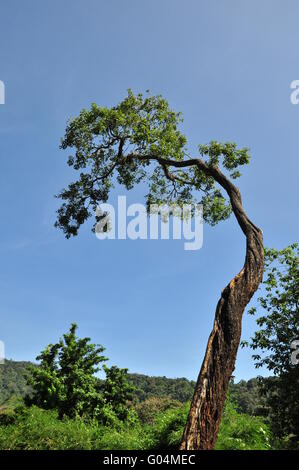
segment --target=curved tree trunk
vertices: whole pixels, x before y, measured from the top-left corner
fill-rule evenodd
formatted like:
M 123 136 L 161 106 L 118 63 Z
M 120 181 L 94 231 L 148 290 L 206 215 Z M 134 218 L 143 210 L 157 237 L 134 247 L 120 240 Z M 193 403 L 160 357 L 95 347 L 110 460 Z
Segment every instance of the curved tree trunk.
M 212 175 L 227 192 L 230 198 L 233 210 L 240 226 L 246 237 L 246 259 L 242 269 L 226 287 L 222 292 L 216 311 L 213 329 L 209 338 L 203 363 L 200 371 L 190 409 L 180 448 L 184 450 L 209 450 L 215 447 L 226 395 L 230 378 L 234 369 L 241 333 L 242 316 L 246 306 L 257 289 L 262 279 L 264 267 L 264 255 L 262 231 L 252 224 L 243 210 L 240 192 L 217 168 L 208 169 L 202 162 L 198 162 L 199 169 Z
M 209 164 L 199 158 L 191 158 L 187 160 L 171 160 L 161 157 L 145 155 L 137 158 L 148 161 L 153 159 L 159 162 L 163 168 L 166 176 L 169 180 L 178 181 L 177 176 L 169 172 L 169 167 L 182 168 L 196 166 L 198 170 L 213 178 L 227 193 L 230 199 L 232 209 L 240 227 L 246 237 L 246 256 L 244 265 L 242 269 L 227 286 L 222 292 L 216 311 L 213 329 L 208 340 L 205 356 L 197 382 L 180 448 L 182 450 L 207 450 L 215 447 L 229 381 L 234 368 L 241 335 L 241 326 L 244 309 L 257 289 L 262 280 L 264 268 L 264 255 L 262 231 L 251 222 L 243 209 L 240 191 L 221 171 L 218 166 Z M 130 154 L 131 159 L 136 155 Z

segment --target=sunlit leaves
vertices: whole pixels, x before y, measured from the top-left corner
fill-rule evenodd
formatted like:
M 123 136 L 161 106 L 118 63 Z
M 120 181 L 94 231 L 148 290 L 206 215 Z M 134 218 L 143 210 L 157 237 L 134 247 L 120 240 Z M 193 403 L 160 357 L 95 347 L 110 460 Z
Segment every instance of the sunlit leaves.
M 265 295 L 259 297 L 258 302 L 265 313 L 259 316 L 256 321 L 260 329 L 255 334 L 251 341 L 250 346 L 254 349 L 260 349 L 264 352 L 264 356 L 255 356 L 257 367 L 266 366 L 275 373 L 282 373 L 288 371 L 291 366 L 290 364 L 291 342 L 298 337 L 299 333 L 299 255 L 298 244 L 294 244 L 282 250 L 269 249 L 265 248 L 265 276 L 263 281 L 263 285 L 265 289 Z M 259 313 L 259 309 L 253 308 L 248 312 L 251 314 Z
M 234 179 L 238 178 L 242 174 L 236 170 L 238 167 L 249 163 L 250 158 L 248 148 L 244 148 L 238 149 L 236 143 L 231 142 L 221 143 L 216 141 L 212 141 L 207 145 L 199 145 L 199 149 L 200 153 L 206 160 L 209 165 L 219 166 L 221 163 L 225 169 L 230 170 L 230 176 Z
M 63 230 L 67 238 L 78 233 L 79 228 L 95 211 L 97 205 L 108 200 L 110 190 L 116 181 L 129 190 L 142 181 L 148 183 L 147 207 L 152 203 L 161 204 L 177 204 L 181 206 L 192 203 L 202 203 L 204 208 L 204 218 L 211 226 L 229 217 L 231 212 L 230 204 L 222 190 L 211 176 L 192 165 L 175 169 L 170 165 L 161 164 L 158 159 L 180 162 L 187 159 L 186 138 L 179 129 L 182 119 L 181 114 L 173 111 L 166 100 L 160 95 L 155 96 L 136 94 L 129 90 L 127 96 L 116 106 L 111 108 L 99 106 L 93 102 L 89 110 L 83 109 L 78 116 L 69 120 L 61 145 L 61 149 L 71 149 L 73 153 L 68 158 L 68 164 L 76 170 L 84 170 L 79 179 L 57 194 L 64 201 L 58 211 L 58 217 L 55 225 Z M 206 145 L 199 145 L 200 158 L 209 166 L 221 166 L 229 172 L 232 179 L 240 177 L 239 166 L 249 163 L 248 149 L 244 148 L 238 149 L 235 143 L 221 143 L 213 141 Z
M 48 345 L 36 359 L 40 362 L 39 366 L 30 367 L 31 373 L 30 384 L 33 390 L 32 396 L 27 397 L 28 404 L 34 404 L 45 409 L 57 409 L 60 418 L 67 416 L 73 418 L 80 416 L 88 418 L 93 418 L 105 423 L 109 416 L 122 420 L 126 420 L 129 412 L 127 402 L 130 398 L 134 388 L 128 381 L 127 369 L 121 369 L 116 366 L 109 368 L 102 364 L 108 359 L 103 355 L 105 347 L 90 343 L 90 338 L 80 338 L 76 337 L 77 324 L 72 324 L 70 329 L 58 343 Z M 100 381 L 94 374 L 100 370 L 102 365 L 106 376 L 105 380 Z
M 219 222 L 228 218 L 232 211 L 231 205 L 229 204 L 223 196 L 220 190 L 215 190 L 207 195 L 203 196 L 202 200 L 203 208 L 203 214 L 204 220 L 206 220 L 210 225 L 214 226 Z

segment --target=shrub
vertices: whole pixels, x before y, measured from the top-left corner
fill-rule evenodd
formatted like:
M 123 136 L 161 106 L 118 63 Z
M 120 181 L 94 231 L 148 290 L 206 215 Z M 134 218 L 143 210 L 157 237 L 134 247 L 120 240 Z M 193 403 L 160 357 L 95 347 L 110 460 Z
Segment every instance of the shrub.
M 149 427 L 150 432 L 151 444 L 151 448 L 158 449 L 177 449 L 180 443 L 183 433 L 187 418 L 188 412 L 189 412 L 190 404 L 188 403 L 178 408 L 171 408 L 165 411 L 158 414 L 154 422 L 152 427 Z
M 176 409 L 182 407 L 182 403 L 169 397 L 151 397 L 146 400 L 142 402 L 135 405 L 135 409 L 138 415 L 139 419 L 142 424 L 153 424 L 154 421 L 158 413 L 164 412 L 169 409 Z
M 7 422 L 0 425 L 0 450 L 63 450 L 70 449 L 78 450 L 82 449 L 87 450 L 95 450 L 99 449 L 108 450 L 130 450 L 147 448 L 148 439 L 145 432 L 139 424 L 132 425 L 129 421 L 125 423 L 115 420 L 113 426 L 107 427 L 98 424 L 97 420 L 86 420 L 80 417 L 73 419 L 65 418 L 60 420 L 56 411 L 50 410 L 44 410 L 32 405 L 30 408 L 26 408 L 24 414 L 16 414 L 12 423 Z
M 121 450 L 158 449 L 173 450 L 178 448 L 184 429 L 189 409 L 188 403 L 179 407 L 169 408 L 157 414 L 152 424 L 142 424 L 139 420 L 135 409 L 130 409 L 126 422 L 120 420 L 107 408 L 107 416 L 110 420 L 108 425 L 99 424 L 99 420 L 82 417 L 59 419 L 57 411 L 53 410 L 45 410 L 35 406 L 17 408 L 15 412 L 9 411 L 0 421 L 0 450 L 64 450 L 68 449 L 81 450 Z M 237 413 L 232 403 L 228 401 L 222 421 L 217 444 L 217 449 L 266 450 L 270 448 L 270 433 L 262 418 Z
M 219 450 L 266 450 L 270 449 L 270 433 L 268 425 L 266 425 L 263 418 L 251 416 L 244 414 L 240 414 L 235 410 L 235 406 L 232 402 L 228 400 L 225 405 L 225 409 L 220 426 L 216 449 Z

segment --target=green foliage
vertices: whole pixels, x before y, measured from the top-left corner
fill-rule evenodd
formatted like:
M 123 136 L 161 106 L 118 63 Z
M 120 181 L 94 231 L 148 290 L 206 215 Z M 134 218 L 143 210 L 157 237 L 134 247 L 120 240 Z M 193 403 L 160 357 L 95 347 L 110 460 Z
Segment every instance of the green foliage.
M 129 382 L 135 387 L 132 393 L 134 402 L 141 403 L 146 402 L 150 403 L 150 399 L 153 399 L 153 407 L 157 407 L 157 412 L 160 405 L 169 403 L 174 402 L 184 403 L 191 400 L 194 390 L 195 382 L 183 378 L 152 377 L 141 374 L 128 373 L 127 376 Z M 261 395 L 259 385 L 259 380 L 256 378 L 248 381 L 242 380 L 238 383 L 231 383 L 229 387 L 238 411 L 246 414 L 255 415 L 264 414 L 265 402 L 265 398 Z M 9 369 L 13 372 L 14 382 L 5 383 L 7 377 L 9 380 L 9 375 L 3 374 L 3 387 L 7 390 L 9 385 L 10 394 L 5 394 L 7 401 L 2 406 L 11 407 L 10 402 L 13 405 L 17 404 L 24 395 L 28 394 L 32 390 L 28 387 L 24 377 L 27 373 L 30 363 L 21 363 L 13 361 L 5 361 L 9 363 Z M 103 381 L 99 381 L 101 389 Z
M 299 365 L 292 365 L 290 359 L 292 350 L 291 345 L 292 341 L 299 338 L 299 317 L 298 313 L 299 295 L 299 255 L 298 244 L 294 244 L 282 250 L 265 249 L 266 273 L 263 283 L 265 290 L 265 295 L 258 298 L 258 303 L 265 313 L 257 318 L 258 331 L 254 335 L 249 344 L 253 350 L 260 349 L 262 353 L 253 355 L 257 367 L 265 366 L 279 377 L 261 380 L 262 392 L 266 398 L 266 403 L 269 409 L 269 414 L 272 432 L 276 438 L 285 443 L 287 442 L 289 447 L 298 448 L 299 442 Z M 256 314 L 257 308 L 252 308 L 249 313 Z
M 265 398 L 271 430 L 276 441 L 276 446 L 286 449 L 299 449 L 299 376 L 298 367 L 296 367 L 276 377 L 265 378 L 261 379 L 261 392 Z
M 79 339 L 76 335 L 77 324 L 72 324 L 69 333 L 64 334 L 62 339 L 57 343 L 48 345 L 37 358 L 40 362 L 40 367 L 31 367 L 31 375 L 29 382 L 33 391 L 25 400 L 28 405 L 34 404 L 41 408 L 58 410 L 60 419 L 66 416 L 71 418 L 84 416 L 97 419 L 105 423 L 113 423 L 116 419 L 125 420 L 129 417 L 127 402 L 131 397 L 133 386 L 128 383 L 127 369 L 120 369 L 115 366 L 109 368 L 104 365 L 103 369 L 106 374 L 106 380 L 100 381 L 94 374 L 100 370 L 99 365 L 108 359 L 102 355 L 104 350 L 103 346 L 90 344 L 90 338 Z
M 290 348 L 291 342 L 299 337 L 299 318 L 298 314 L 299 294 L 299 253 L 298 244 L 294 244 L 280 251 L 272 249 L 265 249 L 265 268 L 266 276 L 263 281 L 266 293 L 265 295 L 258 298 L 258 302 L 260 306 L 266 313 L 258 317 L 257 324 L 260 328 L 255 334 L 250 343 L 250 347 L 255 350 L 259 348 L 265 353 L 263 358 L 259 353 L 253 356 L 256 362 L 256 366 L 259 367 L 266 365 L 269 370 L 273 370 L 274 374 L 279 374 L 289 371 L 291 367 L 290 362 Z M 251 314 L 256 314 L 257 309 L 253 308 L 248 312 Z
M 236 410 L 235 404 L 228 398 L 226 401 L 225 408 L 220 427 L 216 449 L 219 450 L 268 450 L 272 447 L 270 443 L 271 435 L 269 429 L 262 417 L 249 416 L 245 414 L 239 414 Z
M 139 374 L 127 374 L 125 369 L 122 375 L 128 378 L 137 387 L 133 392 L 135 403 L 127 407 L 126 419 L 122 422 L 117 415 L 113 406 L 112 393 L 109 399 L 110 403 L 104 404 L 96 418 L 92 419 L 85 415 L 81 417 L 58 419 L 57 410 L 43 410 L 34 406 L 28 408 L 20 407 L 20 398 L 14 395 L 0 407 L 0 449 L 12 448 L 21 449 L 133 449 L 173 449 L 178 446 L 183 432 L 189 408 L 189 403 L 195 384 L 185 379 L 168 379 L 164 377 L 149 377 Z M 229 389 L 229 395 L 219 434 L 217 448 L 230 449 L 268 449 L 271 438 L 268 426 L 263 418 L 255 416 L 266 412 L 272 414 L 272 409 L 268 406 L 267 397 L 260 396 L 259 379 L 252 379 L 247 382 L 231 383 Z M 282 448 L 295 448 L 294 439 L 291 434 L 274 443 Z M 281 405 L 281 425 L 286 424 Z M 185 403 L 177 401 L 185 396 L 189 396 Z M 103 391 L 103 381 L 99 381 L 99 389 Z M 106 389 L 117 390 L 111 384 Z M 286 386 L 283 391 L 287 396 L 288 390 Z M 270 382 L 279 378 L 267 378 Z M 270 385 L 271 393 L 276 389 Z M 22 367 L 16 369 L 22 374 Z
M 163 412 L 158 414 L 150 430 L 151 443 L 152 449 L 178 449 L 183 433 L 186 423 L 188 414 L 190 407 L 190 403 L 186 403 L 185 405 L 177 408 L 171 408 Z
M 199 145 L 199 149 L 201 156 L 207 157 L 207 161 L 210 166 L 219 166 L 221 157 L 223 159 L 222 163 L 224 168 L 230 171 L 230 176 L 234 179 L 240 177 L 240 172 L 235 170 L 240 166 L 249 163 L 249 156 L 247 148 L 238 149 L 235 143 L 230 142 L 224 143 L 220 143 L 216 141 L 211 141 L 209 145 Z
M 26 409 L 16 417 L 13 423 L 0 424 L 0 449 L 35 450 L 82 449 L 119 450 L 165 448 L 176 448 L 178 444 L 188 409 L 187 405 L 177 411 L 169 410 L 164 414 L 158 415 L 155 424 L 151 426 L 143 426 L 137 421 L 133 423 L 115 421 L 113 425 L 103 426 L 95 420 L 86 420 L 79 417 L 71 419 L 65 417 L 63 420 L 59 420 L 56 410 L 43 410 L 34 406 Z
M 175 409 L 179 408 L 183 406 L 183 404 L 177 400 L 173 400 L 172 398 L 166 396 L 164 397 L 155 397 L 153 396 L 140 403 L 135 404 L 135 409 L 138 415 L 139 420 L 143 424 L 153 424 L 157 414 L 162 413 L 169 409 Z
M 30 391 L 30 388 L 27 384 L 25 375 L 31 363 L 23 361 L 21 362 L 17 362 L 9 360 L 5 360 L 5 363 L 0 365 L 0 404 L 1 406 L 4 402 L 12 397 L 12 395 L 22 396 Z
M 96 210 L 97 205 L 108 200 L 109 194 L 116 181 L 129 190 L 142 181 L 148 183 L 147 206 L 154 204 L 176 203 L 180 206 L 187 203 L 202 202 L 204 219 L 213 225 L 230 216 L 231 206 L 211 176 L 197 167 L 188 164 L 169 172 L 171 162 L 180 162 L 190 160 L 186 146 L 186 137 L 181 133 L 179 126 L 182 120 L 181 114 L 173 111 L 166 100 L 161 95 L 155 96 L 136 94 L 129 90 L 127 96 L 117 105 L 111 108 L 98 106 L 94 102 L 89 110 L 83 109 L 78 116 L 69 121 L 61 145 L 61 149 L 74 149 L 74 153 L 68 158 L 68 164 L 80 173 L 79 178 L 56 196 L 62 199 L 62 204 L 58 211 L 58 217 L 55 225 L 63 230 L 67 238 L 78 233 L 80 227 Z M 231 178 L 240 177 L 239 167 L 249 162 L 248 148 L 237 149 L 236 143 L 221 143 L 213 141 L 206 145 L 199 145 L 200 156 L 208 167 L 222 165 L 224 169 L 229 171 Z M 201 199 L 195 193 L 201 192 Z
M 169 397 L 184 403 L 192 398 L 195 386 L 195 381 L 190 381 L 185 378 L 177 378 L 173 379 L 165 377 L 152 377 L 141 374 L 129 374 L 130 380 L 136 388 L 134 394 L 139 401 L 143 401 L 153 397 Z
M 112 410 L 119 419 L 124 421 L 128 418 L 129 410 L 127 404 L 128 400 L 132 400 L 134 388 L 128 379 L 128 369 L 121 369 L 115 366 L 113 366 L 110 368 L 104 365 L 103 368 L 106 374 L 106 378 L 102 385 L 101 390 L 103 397 L 105 405 L 110 406 Z
M 260 378 L 254 378 L 247 381 L 243 380 L 237 383 L 229 383 L 229 393 L 238 413 L 247 414 L 253 416 L 267 416 L 269 411 L 266 404 L 266 398 L 261 394 L 260 385 Z
M 219 450 L 266 450 L 270 449 L 270 430 L 261 417 L 255 417 L 244 414 L 240 414 L 236 411 L 234 403 L 229 398 L 226 402 L 225 410 L 220 429 L 216 448 Z M 187 403 L 179 408 L 169 409 L 162 413 L 158 414 L 151 429 L 151 437 L 153 449 L 175 449 L 179 446 L 191 404 Z
M 58 409 L 61 418 L 65 415 L 70 417 L 81 416 L 85 414 L 94 416 L 103 405 L 103 398 L 99 390 L 99 385 L 98 381 L 94 375 L 99 369 L 98 365 L 107 359 L 101 354 L 105 348 L 93 344 L 89 344 L 90 338 L 79 339 L 76 335 L 77 324 L 73 324 L 70 329 L 69 333 L 63 335 L 63 338 L 56 344 L 50 344 L 46 348 L 37 358 L 40 363 L 40 367 L 31 368 L 32 377 L 29 381 L 34 393 L 26 399 L 30 403 L 46 409 Z
M 113 449 L 124 450 L 148 448 L 148 438 L 145 432 L 137 422 L 134 427 L 129 423 L 125 423 L 116 420 L 113 426 L 103 426 L 96 420 L 88 420 L 78 417 L 71 419 L 66 417 L 62 420 L 58 419 L 58 415 L 56 411 L 52 410 L 44 410 L 32 405 L 30 408 L 24 409 L 23 413 L 18 415 L 13 424 L 0 425 L 0 449 L 33 450 L 93 450 L 100 449 L 105 450 Z
M 113 419 L 107 420 L 105 425 L 97 419 L 89 419 L 85 416 L 72 418 L 64 417 L 61 421 L 56 410 L 45 410 L 35 406 L 27 407 L 19 407 L 0 418 L 0 449 L 35 450 L 81 449 L 92 450 L 134 450 L 143 449 L 170 450 L 178 448 L 185 424 L 190 405 L 189 403 L 181 404 L 170 399 L 167 404 L 165 399 L 150 398 L 148 402 L 139 403 L 135 406 L 135 410 L 131 408 L 126 421 L 120 421 L 110 408 Z M 267 425 L 259 418 L 237 413 L 234 405 L 228 400 L 219 435 L 217 449 L 269 449 L 270 434 Z M 155 404 L 156 410 L 150 411 L 150 404 Z M 136 418 L 141 412 L 141 419 Z M 156 404 L 153 400 L 157 400 Z
M 18 417 L 24 414 L 24 410 L 26 409 L 22 401 L 18 401 L 17 404 L 15 401 L 14 406 L 11 402 L 8 407 L 1 407 L 0 412 L 0 425 L 6 425 L 14 423 L 17 421 Z
M 183 403 L 191 399 L 194 391 L 195 381 L 190 381 L 185 378 L 152 377 L 141 374 L 128 373 L 127 376 L 129 382 L 135 387 L 133 393 L 133 400 L 142 402 L 152 397 L 168 397 Z M 0 367 L 0 373 L 2 388 L 6 392 L 0 394 L 0 403 L 13 398 L 13 396 L 22 397 L 32 393 L 32 387 L 27 385 L 28 370 L 38 366 L 28 362 L 6 361 L 5 365 Z M 101 386 L 102 381 L 99 381 Z

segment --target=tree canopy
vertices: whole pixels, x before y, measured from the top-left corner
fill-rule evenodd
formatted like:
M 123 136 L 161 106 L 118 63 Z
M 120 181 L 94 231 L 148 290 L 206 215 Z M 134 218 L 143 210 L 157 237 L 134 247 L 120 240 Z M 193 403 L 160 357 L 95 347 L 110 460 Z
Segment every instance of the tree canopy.
M 161 96 L 151 96 L 148 91 L 146 96 L 140 93 L 136 95 L 129 89 L 127 96 L 117 105 L 111 108 L 99 106 L 93 102 L 89 110 L 83 109 L 78 116 L 69 120 L 61 145 L 61 149 L 71 149 L 72 153 L 68 159 L 68 165 L 81 172 L 79 178 L 57 195 L 63 202 L 58 211 L 56 226 L 63 230 L 67 238 L 78 233 L 80 227 L 96 210 L 98 204 L 107 202 L 109 194 L 116 181 L 129 190 L 142 181 L 148 184 L 146 199 L 148 210 L 151 204 L 169 204 L 174 203 L 180 206 L 187 203 L 202 203 L 204 220 L 212 225 L 228 218 L 231 213 L 231 205 L 219 184 L 220 175 L 215 170 L 221 165 L 233 179 L 240 176 L 239 166 L 249 163 L 249 155 L 247 147 L 238 149 L 234 142 L 221 143 L 213 140 L 208 145 L 198 145 L 199 158 L 190 158 L 187 147 L 187 139 L 180 129 L 182 118 L 181 114 L 172 110 L 167 101 Z

